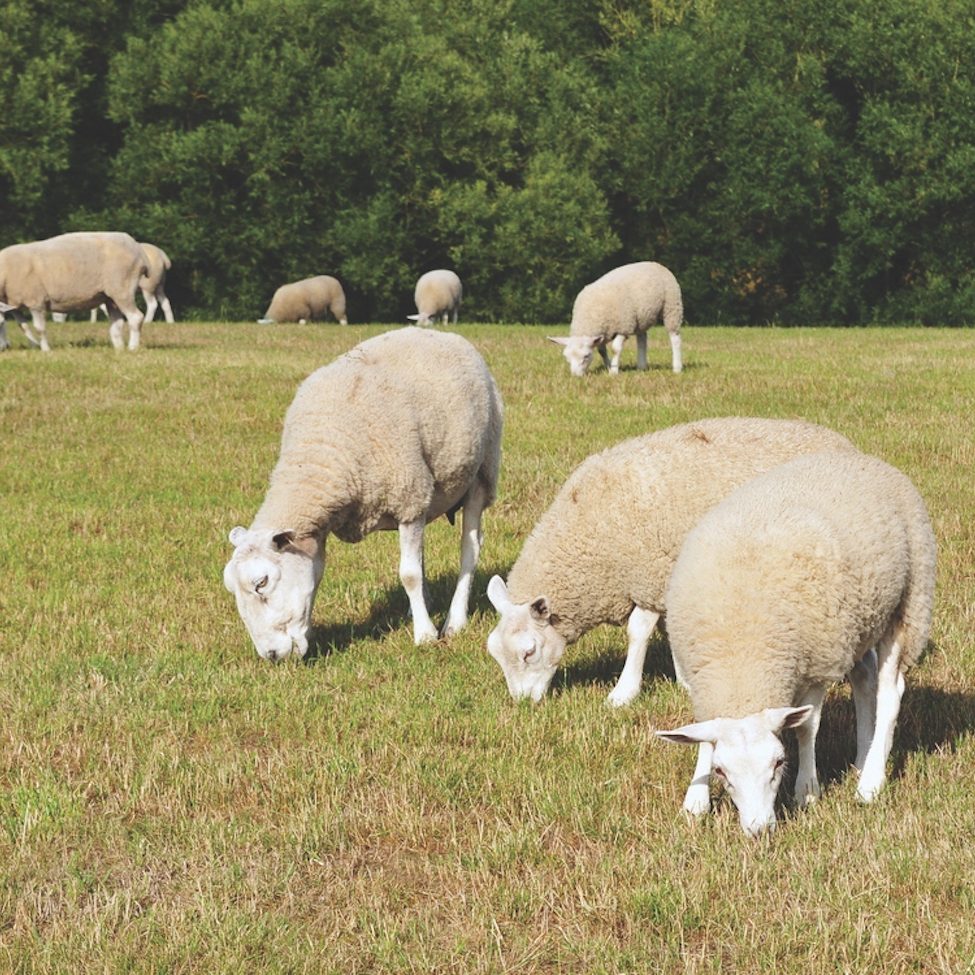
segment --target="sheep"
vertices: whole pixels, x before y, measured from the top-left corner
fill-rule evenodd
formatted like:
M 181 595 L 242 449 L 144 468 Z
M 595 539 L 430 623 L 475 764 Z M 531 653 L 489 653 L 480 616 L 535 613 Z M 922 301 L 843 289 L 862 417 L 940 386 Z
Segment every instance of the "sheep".
M 598 350 L 610 373 L 617 375 L 624 342 L 629 335 L 636 335 L 639 370 L 647 369 L 647 329 L 661 318 L 670 337 L 673 373 L 682 372 L 681 329 L 683 314 L 681 288 L 672 272 L 656 262 L 638 262 L 615 268 L 581 290 L 574 303 L 569 337 L 548 337 L 561 346 L 573 376 L 584 377 L 592 361 L 594 348 Z M 612 347 L 612 359 L 607 355 L 606 344 Z
M 827 448 L 854 450 L 848 439 L 828 429 L 801 421 L 734 417 L 699 420 L 627 440 L 587 458 L 575 469 L 529 536 L 505 583 L 496 575 L 489 581 L 487 596 L 502 618 L 488 638 L 488 650 L 501 666 L 512 698 L 542 700 L 567 646 L 601 623 L 627 625 L 628 645 L 625 666 L 608 700 L 614 707 L 630 703 L 639 694 L 648 642 L 661 614 L 665 614 L 665 588 L 683 538 L 703 513 L 746 480 L 792 457 Z
M 414 295 L 418 314 L 406 316 L 420 326 L 430 324 L 441 315 L 444 326 L 448 324 L 448 318 L 452 316 L 452 323 L 456 326 L 463 292 L 461 280 L 454 271 L 445 269 L 427 271 L 417 281 Z
M 171 304 L 165 292 L 166 273 L 172 267 L 170 258 L 160 247 L 147 242 L 140 242 L 139 246 L 143 249 L 148 264 L 148 276 L 139 282 L 146 307 L 143 325 L 152 322 L 157 309 L 161 306 L 167 323 L 174 323 L 175 319 Z M 108 314 L 107 305 L 103 304 L 91 310 L 90 319 L 92 323 L 96 322 L 99 309 Z
M 0 303 L 13 310 L 25 307 L 30 311 L 36 338 L 24 318 L 18 317 L 27 339 L 46 352 L 50 351 L 46 333 L 46 313 L 88 310 L 107 300 L 109 304 L 111 322 L 109 332 L 111 342 L 116 349 L 123 348 L 123 322 L 129 325 L 129 350 L 139 348 L 143 316 L 134 300 L 135 291 L 148 270 L 145 254 L 129 234 L 113 232 L 80 232 L 65 234 L 44 240 L 12 245 L 0 250 Z
M 698 763 L 684 808 L 698 814 L 708 809 L 708 772 L 713 770 L 737 806 L 742 829 L 752 837 L 775 827 L 774 802 L 784 767 L 783 729 L 796 728 L 799 747 L 794 799 L 801 805 L 819 798 L 814 748 L 827 686 L 851 673 L 858 720 L 858 798 L 870 803 L 882 788 L 907 668 L 918 660 L 928 641 L 935 583 L 936 543 L 924 502 L 907 476 L 877 458 L 857 453 L 827 451 L 794 459 L 744 484 L 703 517 L 685 539 L 667 588 L 668 632 L 678 677 L 690 691 L 696 723 L 658 734 L 666 740 L 700 746 Z
M 323 572 L 325 540 L 330 533 L 347 542 L 357 542 L 372 531 L 398 529 L 400 546 L 399 572 L 412 612 L 414 641 L 418 644 L 438 638 L 424 600 L 423 541 L 425 524 L 444 514 L 453 523 L 455 513 L 463 507 L 460 573 L 442 633 L 447 637 L 461 630 L 467 621 L 470 588 L 481 545 L 481 514 L 496 498 L 503 410 L 500 395 L 484 360 L 467 340 L 453 333 L 434 333 L 410 327 L 366 340 L 335 361 L 313 373 L 301 384 L 285 418 L 280 456 L 263 503 L 249 530 L 238 525 L 229 534 L 234 551 L 223 576 L 260 656 L 272 661 L 307 650 L 312 604 Z
M 295 322 L 302 324 L 314 320 L 324 320 L 329 311 L 341 325 L 347 325 L 345 293 L 339 281 L 332 276 L 319 275 L 280 286 L 275 292 L 267 310 L 258 323 Z

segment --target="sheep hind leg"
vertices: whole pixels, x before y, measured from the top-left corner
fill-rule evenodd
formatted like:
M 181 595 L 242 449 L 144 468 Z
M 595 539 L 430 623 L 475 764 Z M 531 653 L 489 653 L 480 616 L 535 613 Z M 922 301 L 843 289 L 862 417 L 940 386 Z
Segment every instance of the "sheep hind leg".
M 608 703 L 615 707 L 624 706 L 634 700 L 639 693 L 642 682 L 644 664 L 649 641 L 661 614 L 635 606 L 627 621 L 628 649 L 624 667 L 616 685 L 608 697 Z
M 165 321 L 170 324 L 176 322 L 170 301 L 160 286 L 156 293 L 156 297 L 163 310 Z
M 463 505 L 460 567 L 458 581 L 451 602 L 446 622 L 441 636 L 448 637 L 458 632 L 466 625 L 468 618 L 469 600 L 474 574 L 479 558 L 482 541 L 481 518 L 484 507 L 485 491 L 481 483 L 477 481 Z
M 682 361 L 682 343 L 680 331 L 669 332 L 670 341 L 672 352 L 672 369 L 674 373 L 681 373 L 683 368 Z
M 857 791 L 858 798 L 865 802 L 873 801 L 884 785 L 886 774 L 886 763 L 892 746 L 894 730 L 905 685 L 903 675 L 900 671 L 901 647 L 896 637 L 886 637 L 877 645 L 877 675 L 876 720 L 873 736 L 864 760 Z
M 804 722 L 795 728 L 798 744 L 798 768 L 794 791 L 794 797 L 797 804 L 801 806 L 806 805 L 818 799 L 821 795 L 816 763 L 816 741 L 820 724 L 822 707 L 826 691 L 824 686 L 813 688 L 805 694 L 801 702 L 802 705 L 810 705 L 814 708 L 811 716 Z
M 417 645 L 437 639 L 437 631 L 430 618 L 425 601 L 424 588 L 424 567 L 423 552 L 425 520 L 399 524 L 400 555 L 399 572 L 401 581 L 408 597 L 413 621 L 414 641 Z
M 112 301 L 108 301 L 103 305 L 109 317 L 109 338 L 114 349 L 121 350 L 124 348 L 124 340 L 123 336 L 125 317 L 116 304 Z
M 143 321 L 145 323 L 151 323 L 159 306 L 158 300 L 154 292 L 150 291 L 143 291 L 143 296 L 146 303 L 146 309 Z
M 647 370 L 648 366 L 647 353 L 647 331 L 638 331 L 636 336 L 637 350 L 637 366 L 638 370 L 643 371 Z
M 856 721 L 857 749 L 853 767 L 862 771 L 874 733 L 876 721 L 877 695 L 877 656 L 874 649 L 870 649 L 854 666 L 847 677 L 852 687 Z

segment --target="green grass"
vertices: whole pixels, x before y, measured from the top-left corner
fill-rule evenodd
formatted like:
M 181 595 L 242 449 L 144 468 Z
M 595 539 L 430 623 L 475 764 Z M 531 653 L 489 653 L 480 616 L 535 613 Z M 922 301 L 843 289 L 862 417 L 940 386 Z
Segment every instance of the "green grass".
M 975 813 L 971 770 L 975 762 L 975 445 L 975 330 L 687 328 L 684 375 L 673 377 L 661 329 L 651 335 L 651 371 L 637 374 L 627 347 L 622 375 L 573 380 L 542 328 L 487 326 L 458 328 L 484 352 L 508 407 L 500 498 L 488 514 L 470 627 L 448 644 L 413 648 L 393 533 L 377 534 L 352 547 L 333 540 L 315 612 L 315 659 L 273 667 L 258 659 L 221 581 L 229 528 L 253 517 L 276 457 L 282 416 L 301 378 L 381 327 L 261 327 L 249 324 L 151 325 L 140 354 L 112 353 L 102 324 L 51 327 L 51 356 L 16 347 L 0 357 L 0 972 L 646 973 L 975 973 Z M 786 818 L 770 841 L 749 842 L 724 798 L 705 822 L 686 823 L 679 812 L 694 754 L 655 741 L 652 730 L 690 719 L 689 702 L 672 680 L 663 640 L 652 646 L 644 692 L 631 708 L 614 712 L 603 702 L 622 665 L 625 635 L 603 627 L 570 648 L 551 695 L 540 706 L 514 705 L 484 644 L 494 618 L 484 595 L 487 578 L 510 567 L 526 534 L 577 461 L 620 438 L 695 418 L 727 413 L 801 417 L 830 425 L 910 474 L 928 502 L 941 549 L 932 650 L 909 677 L 885 795 L 866 808 L 854 799 L 852 706 L 843 686 L 829 694 L 821 734 L 819 767 L 829 787 L 819 805 Z M 442 621 L 456 576 L 458 533 L 443 521 L 427 533 L 433 612 Z

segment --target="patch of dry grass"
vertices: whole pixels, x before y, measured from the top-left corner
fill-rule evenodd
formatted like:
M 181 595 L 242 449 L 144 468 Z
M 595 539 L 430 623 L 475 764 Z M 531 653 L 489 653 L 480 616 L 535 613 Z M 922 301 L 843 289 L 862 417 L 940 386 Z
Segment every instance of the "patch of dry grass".
M 462 326 L 488 360 L 506 397 L 507 415 L 501 496 L 489 513 L 471 627 L 448 645 L 414 648 L 396 572 L 396 537 L 378 534 L 353 547 L 330 541 L 327 573 L 316 607 L 315 660 L 273 668 L 257 658 L 220 579 L 229 527 L 252 518 L 276 456 L 282 416 L 301 377 L 381 327 L 262 327 L 248 324 L 152 325 L 142 353 L 115 355 L 99 325 L 53 325 L 50 357 L 18 347 L 0 357 L 0 497 L 0 970 L 15 972 L 579 972 L 975 972 L 971 767 L 975 758 L 975 482 L 975 333 L 963 329 L 686 329 L 686 373 L 673 377 L 662 331 L 651 337 L 651 370 L 607 374 L 572 381 L 543 328 Z M 821 734 L 820 766 L 829 788 L 818 806 L 787 818 L 771 841 L 748 842 L 724 799 L 706 822 L 688 825 L 678 812 L 693 755 L 655 742 L 651 729 L 689 718 L 687 699 L 671 680 L 664 641 L 653 644 L 642 697 L 619 713 L 603 703 L 622 665 L 625 635 L 604 627 L 571 648 L 552 695 L 539 707 L 513 705 L 483 645 L 493 617 L 483 592 L 490 573 L 504 572 L 569 470 L 589 453 L 622 438 L 686 420 L 725 413 L 801 417 L 830 425 L 912 475 L 929 504 L 941 549 L 932 651 L 911 676 L 895 744 L 891 787 L 874 806 L 860 807 L 845 768 L 853 753 L 852 710 L 845 687 L 830 693 Z M 457 568 L 458 533 L 443 522 L 429 532 L 428 567 L 437 619 L 445 613 Z

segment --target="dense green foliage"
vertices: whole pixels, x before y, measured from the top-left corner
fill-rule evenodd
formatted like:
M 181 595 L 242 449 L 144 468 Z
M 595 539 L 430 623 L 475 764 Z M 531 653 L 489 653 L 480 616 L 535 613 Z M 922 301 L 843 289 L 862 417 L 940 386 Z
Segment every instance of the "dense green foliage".
M 249 318 L 262 311 L 276 283 L 311 273 L 336 273 L 346 285 L 354 320 L 399 319 L 412 308 L 412 282 L 429 266 L 453 265 L 466 282 L 465 318 L 565 321 L 579 286 L 628 259 L 657 259 L 679 275 L 692 321 L 761 322 L 970 322 L 975 316 L 975 268 L 967 247 L 975 216 L 975 7 L 970 0 L 909 0 L 715 3 L 709 0 L 146 0 L 136 3 L 9 0 L 0 9 L 6 54 L 0 76 L 0 244 L 83 227 L 120 227 L 165 246 L 176 263 L 171 289 L 182 314 Z

